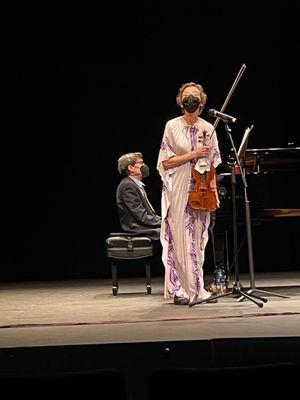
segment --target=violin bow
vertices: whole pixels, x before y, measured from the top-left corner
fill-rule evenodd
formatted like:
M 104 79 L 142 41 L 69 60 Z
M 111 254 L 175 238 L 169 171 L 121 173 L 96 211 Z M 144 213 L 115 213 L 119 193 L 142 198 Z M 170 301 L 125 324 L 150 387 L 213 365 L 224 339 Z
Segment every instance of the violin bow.
M 243 64 L 240 69 L 236 77 L 228 94 L 220 111 L 221 112 L 223 112 L 225 109 L 229 101 L 231 96 L 235 89 L 238 83 L 246 68 L 246 66 L 247 65 Z M 218 116 L 214 123 L 214 128 L 213 132 L 214 132 L 219 122 L 220 118 Z

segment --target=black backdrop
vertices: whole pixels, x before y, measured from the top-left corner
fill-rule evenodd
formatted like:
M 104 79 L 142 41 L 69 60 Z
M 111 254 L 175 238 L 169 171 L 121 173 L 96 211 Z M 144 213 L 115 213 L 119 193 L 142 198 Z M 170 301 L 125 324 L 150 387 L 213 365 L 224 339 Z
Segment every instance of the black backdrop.
M 7 146 L 8 170 L 2 182 L 5 202 L 4 211 L 4 231 L 6 240 L 4 245 L 2 279 L 16 280 L 27 279 L 45 279 L 110 276 L 105 253 L 104 241 L 109 232 L 119 228 L 114 199 L 119 178 L 116 168 L 118 157 L 125 152 L 142 151 L 152 174 L 145 182 L 152 202 L 160 211 L 160 179 L 156 170 L 156 162 L 165 121 L 180 114 L 175 99 L 178 88 L 183 82 L 194 81 L 201 83 L 208 95 L 208 102 L 202 116 L 212 122 L 206 111 L 210 108 L 220 109 L 242 64 L 246 63 L 246 69 L 225 111 L 239 119 L 233 130 L 233 137 L 238 147 L 245 128 L 251 124 L 255 125 L 249 144 L 251 148 L 286 146 L 291 140 L 297 145 L 298 125 L 297 119 L 299 84 L 299 60 L 298 11 L 297 6 L 266 7 L 265 11 L 255 6 L 208 6 L 199 2 L 187 3 L 182 6 L 164 6 L 144 3 L 139 6 L 109 4 L 106 12 L 92 2 L 66 5 L 62 2 L 44 2 L 40 4 L 28 1 L 16 8 L 16 75 L 15 110 L 16 132 L 11 137 Z M 217 129 L 222 156 L 225 161 L 230 147 L 222 122 Z M 298 264 L 299 256 L 294 254 L 292 261 L 279 261 L 276 254 L 270 263 L 274 269 Z M 295 236 L 285 246 L 295 245 Z M 283 250 L 291 255 L 291 247 Z M 264 259 L 258 267 L 265 265 Z

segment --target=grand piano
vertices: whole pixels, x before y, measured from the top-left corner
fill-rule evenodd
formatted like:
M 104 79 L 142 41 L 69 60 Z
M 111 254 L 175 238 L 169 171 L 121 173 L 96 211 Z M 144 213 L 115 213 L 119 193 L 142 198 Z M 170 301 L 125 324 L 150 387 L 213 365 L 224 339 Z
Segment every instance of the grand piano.
M 300 177 L 300 147 L 285 147 L 278 148 L 247 149 L 244 153 L 241 163 L 246 173 L 247 191 L 250 209 L 254 254 L 261 269 L 272 263 L 282 267 L 289 263 L 295 265 L 299 262 L 298 241 L 298 230 L 300 211 L 300 193 L 299 189 Z M 213 229 L 214 236 L 228 234 L 229 253 L 231 244 L 233 216 L 232 209 L 232 167 L 227 172 L 217 173 L 220 207 L 215 213 L 215 221 Z M 239 247 L 245 238 L 245 226 L 246 222 L 245 213 L 244 187 L 241 175 L 236 167 L 235 199 L 237 214 L 237 221 L 239 233 Z M 260 253 L 266 251 L 272 252 L 272 256 L 267 259 Z M 285 253 L 285 260 L 283 256 L 279 252 Z
M 277 217 L 288 216 L 300 216 L 300 193 L 299 189 L 300 177 L 300 147 L 285 148 L 247 149 L 242 164 L 246 173 L 247 191 L 253 216 Z M 231 179 L 231 172 L 219 173 L 218 178 L 219 194 L 221 202 L 220 208 L 217 212 L 219 218 L 230 216 L 232 212 Z M 236 168 L 236 201 L 238 210 L 242 211 L 243 196 L 243 182 Z

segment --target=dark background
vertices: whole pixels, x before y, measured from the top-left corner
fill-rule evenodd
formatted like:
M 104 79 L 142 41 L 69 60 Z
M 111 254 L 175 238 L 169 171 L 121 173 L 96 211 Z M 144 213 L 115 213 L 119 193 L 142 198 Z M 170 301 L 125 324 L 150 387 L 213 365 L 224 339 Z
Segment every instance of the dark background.
M 27 1 L 16 7 L 15 119 L 16 131 L 8 140 L 5 153 L 8 157 L 7 170 L 2 181 L 5 204 L 3 229 L 5 237 L 1 278 L 6 280 L 91 278 L 111 276 L 105 254 L 105 239 L 110 232 L 119 229 L 115 200 L 115 190 L 120 178 L 116 169 L 118 157 L 126 152 L 141 151 L 152 175 L 145 181 L 152 204 L 160 212 L 160 178 L 156 170 L 156 163 L 165 122 L 181 113 L 174 100 L 182 82 L 194 81 L 202 84 L 209 98 L 202 117 L 213 123 L 207 112 L 210 107 L 220 110 L 242 64 L 246 63 L 246 69 L 225 110 L 239 120 L 231 132 L 238 147 L 246 127 L 255 124 L 249 140 L 249 148 L 286 147 L 290 141 L 298 146 L 299 40 L 298 6 L 273 6 L 264 8 L 243 5 L 208 5 L 201 2 L 185 3 L 181 6 L 144 3 L 140 5 L 106 5 L 107 11 L 91 2 L 72 3 Z M 257 270 L 299 268 L 299 256 L 296 250 L 297 230 L 295 221 L 255 231 L 254 246 Z M 222 121 L 218 126 L 218 135 L 223 161 L 227 160 L 230 146 Z M 159 264 L 153 272 L 160 275 L 164 270 Z M 288 188 L 286 196 L 293 196 L 293 188 Z

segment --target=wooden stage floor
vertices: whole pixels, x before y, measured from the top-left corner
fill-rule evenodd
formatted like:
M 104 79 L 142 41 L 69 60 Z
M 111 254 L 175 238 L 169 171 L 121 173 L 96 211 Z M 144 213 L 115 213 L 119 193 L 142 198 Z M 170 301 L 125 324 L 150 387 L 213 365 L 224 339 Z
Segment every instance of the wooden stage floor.
M 256 288 L 288 296 L 284 298 L 256 293 L 269 299 L 261 309 L 250 300 L 240 302 L 232 295 L 219 298 L 216 304 L 203 303 L 191 307 L 174 305 L 172 301 L 163 298 L 163 277 L 152 278 L 152 295 L 147 294 L 144 278 L 119 278 L 119 294 L 113 297 L 110 280 L 85 280 L 34 282 L 9 282 L 0 284 L 0 382 L 27 377 L 65 376 L 69 374 L 113 373 L 124 374 L 127 398 L 146 399 L 146 379 L 162 371 L 166 374 L 171 370 L 184 371 L 227 371 L 235 369 L 277 367 L 299 370 L 300 362 L 300 272 L 256 273 Z M 241 282 L 246 291 L 249 285 L 249 276 L 241 275 Z M 152 384 L 152 398 L 158 398 L 155 393 Z M 167 378 L 155 375 L 158 380 Z M 123 398 L 119 393 L 118 399 Z

